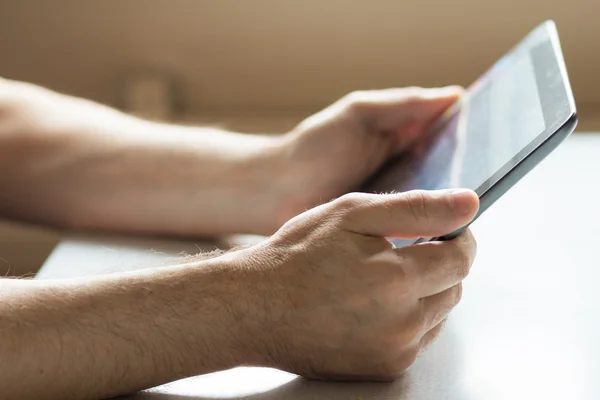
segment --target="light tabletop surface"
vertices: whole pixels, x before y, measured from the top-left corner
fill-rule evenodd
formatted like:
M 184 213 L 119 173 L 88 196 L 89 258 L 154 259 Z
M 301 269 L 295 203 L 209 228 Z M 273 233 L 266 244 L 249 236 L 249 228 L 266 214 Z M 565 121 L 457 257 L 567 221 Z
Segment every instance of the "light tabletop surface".
M 501 399 L 600 399 L 600 212 L 600 135 L 582 134 L 573 136 L 486 212 L 472 227 L 479 244 L 478 256 L 471 273 L 465 282 L 462 302 L 451 315 L 439 339 L 423 354 L 402 378 L 393 383 L 333 383 L 308 381 L 294 375 L 271 369 L 241 368 L 179 381 L 137 394 L 140 399 L 252 399 L 413 400 L 436 399 L 486 400 Z M 37 276 L 42 279 L 88 275 L 152 266 L 181 252 L 193 253 L 214 248 L 216 244 L 205 242 L 176 242 L 142 239 L 73 236 L 65 238 L 56 248 Z

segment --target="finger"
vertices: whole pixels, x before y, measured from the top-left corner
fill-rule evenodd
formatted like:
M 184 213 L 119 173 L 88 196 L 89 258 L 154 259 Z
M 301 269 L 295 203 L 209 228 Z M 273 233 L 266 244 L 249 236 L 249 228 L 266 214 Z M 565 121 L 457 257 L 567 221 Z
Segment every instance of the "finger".
M 422 126 L 427 124 L 460 98 L 464 91 L 461 86 L 450 86 L 441 88 L 426 88 L 414 87 L 355 92 L 349 96 L 351 109 L 355 111 L 360 117 L 368 120 L 376 130 L 385 131 L 393 130 L 410 124 Z
M 357 233 L 366 235 L 407 239 L 426 237 L 436 237 L 448 234 L 468 224 L 476 215 L 479 205 L 479 199 L 473 191 L 451 189 L 436 191 L 413 191 L 396 194 L 382 194 L 352 193 L 341 197 L 333 202 L 333 206 L 338 208 L 343 218 L 343 227 L 348 230 Z
M 420 342 L 420 350 L 423 351 L 428 349 L 429 347 L 442 331 L 446 322 L 446 319 L 444 319 L 425 334 L 422 338 Z
M 433 296 L 427 297 L 420 300 L 423 304 L 424 321 L 423 326 L 426 333 L 446 319 L 449 314 L 456 305 L 460 302 L 462 295 L 462 284 L 459 283 L 453 287 L 446 290 Z
M 440 242 L 426 242 L 393 250 L 401 259 L 404 265 L 411 269 L 411 275 L 415 277 L 415 291 L 421 299 L 444 291 L 456 285 L 464 280 L 469 272 L 476 255 L 477 247 L 476 242 L 469 229 L 452 240 Z

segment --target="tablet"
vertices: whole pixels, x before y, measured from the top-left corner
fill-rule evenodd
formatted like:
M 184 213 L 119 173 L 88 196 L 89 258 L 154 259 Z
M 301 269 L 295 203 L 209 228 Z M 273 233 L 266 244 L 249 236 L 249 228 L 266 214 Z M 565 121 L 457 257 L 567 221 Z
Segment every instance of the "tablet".
M 480 209 L 475 219 L 551 152 L 574 130 L 577 121 L 575 105 L 563 58 L 556 27 L 553 21 L 547 21 L 531 32 L 473 84 L 467 88 L 465 95 L 434 122 L 419 139 L 405 151 L 387 163 L 367 181 L 361 191 L 374 193 L 401 192 L 418 189 L 433 190 L 451 188 L 468 188 L 474 190 L 480 198 Z M 452 239 L 467 227 L 464 227 L 441 238 L 422 238 L 417 241 Z M 414 244 L 415 240 L 390 239 L 396 247 Z

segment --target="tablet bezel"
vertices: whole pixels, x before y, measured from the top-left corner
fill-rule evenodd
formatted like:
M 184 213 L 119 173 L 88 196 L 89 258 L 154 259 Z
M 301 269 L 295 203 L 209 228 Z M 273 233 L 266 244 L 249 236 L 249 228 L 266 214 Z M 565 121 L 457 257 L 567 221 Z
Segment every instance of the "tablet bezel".
M 518 57 L 526 52 L 530 54 L 534 68 L 539 97 L 544 117 L 545 129 L 526 146 L 494 173 L 474 191 L 481 197 L 528 156 L 571 120 L 576 117 L 576 109 L 569 80 L 567 75 L 556 27 L 553 21 L 547 21 L 535 29 L 493 67 L 487 74 L 491 74 L 490 79 L 493 79 L 494 70 L 506 57 Z

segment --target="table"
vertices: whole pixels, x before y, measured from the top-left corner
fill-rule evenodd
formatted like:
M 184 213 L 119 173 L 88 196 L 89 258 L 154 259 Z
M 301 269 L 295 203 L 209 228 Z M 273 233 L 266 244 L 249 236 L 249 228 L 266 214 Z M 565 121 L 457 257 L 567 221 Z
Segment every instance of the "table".
M 600 135 L 574 135 L 553 154 L 481 217 L 472 227 L 479 243 L 479 253 L 471 274 L 465 282 L 463 300 L 453 313 L 440 337 L 401 379 L 392 383 L 333 383 L 308 381 L 290 374 L 271 369 L 243 368 L 187 379 L 139 393 L 138 398 L 155 400 L 170 399 L 187 400 L 232 399 L 272 400 L 276 399 L 387 400 L 458 399 L 462 400 L 525 399 L 600 399 L 600 292 L 600 264 L 598 255 L 600 234 Z M 191 252 L 213 248 L 219 243 L 166 241 L 143 239 L 72 236 L 64 239 L 45 263 L 38 277 L 42 278 L 96 274 L 111 271 L 147 267 L 182 251 Z

